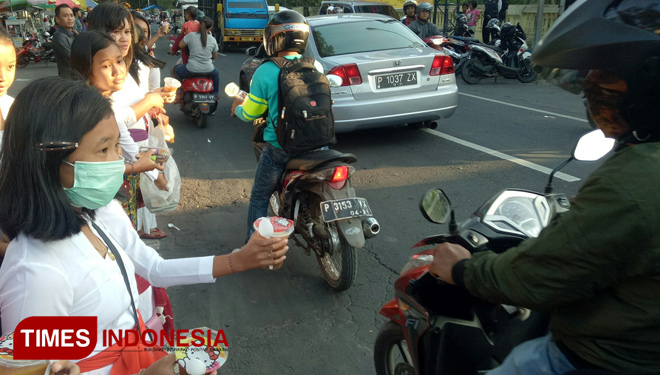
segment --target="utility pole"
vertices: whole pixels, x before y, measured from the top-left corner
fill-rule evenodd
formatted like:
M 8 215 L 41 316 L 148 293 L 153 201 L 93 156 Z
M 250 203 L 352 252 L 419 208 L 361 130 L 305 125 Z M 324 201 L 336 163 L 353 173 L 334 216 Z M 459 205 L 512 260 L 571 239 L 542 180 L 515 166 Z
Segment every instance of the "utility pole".
M 535 31 L 534 40 L 534 46 L 536 46 L 542 35 L 543 22 L 544 6 L 544 0 L 539 0 L 538 3 L 537 14 Z

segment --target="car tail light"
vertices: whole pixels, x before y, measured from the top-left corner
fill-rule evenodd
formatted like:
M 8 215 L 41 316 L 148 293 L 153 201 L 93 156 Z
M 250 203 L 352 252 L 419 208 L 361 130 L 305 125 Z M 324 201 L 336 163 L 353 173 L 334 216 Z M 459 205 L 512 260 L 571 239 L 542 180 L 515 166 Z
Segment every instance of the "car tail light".
M 333 74 L 338 76 L 342 78 L 342 86 L 358 85 L 362 84 L 362 80 L 360 72 L 356 64 L 347 64 L 343 65 L 337 66 L 331 69 L 327 74 Z
M 454 74 L 454 65 L 453 61 L 450 56 L 442 55 L 435 55 L 434 59 L 431 67 L 430 76 L 435 76 L 449 74 Z

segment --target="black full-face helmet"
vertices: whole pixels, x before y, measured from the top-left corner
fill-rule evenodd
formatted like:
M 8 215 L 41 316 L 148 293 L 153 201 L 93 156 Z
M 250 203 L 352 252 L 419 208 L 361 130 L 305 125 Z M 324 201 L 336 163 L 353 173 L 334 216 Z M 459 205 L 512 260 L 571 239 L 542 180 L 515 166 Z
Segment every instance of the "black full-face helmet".
M 587 87 L 585 78 L 590 71 L 600 71 L 613 72 L 626 82 L 627 89 L 617 104 L 620 114 L 637 141 L 660 140 L 660 0 L 609 0 L 595 1 L 579 0 L 555 23 L 535 48 L 532 57 L 532 62 L 537 65 L 535 69 L 552 82 L 574 93 L 582 92 Z
M 296 51 L 302 55 L 306 47 L 310 29 L 305 17 L 293 10 L 286 10 L 276 13 L 268 23 L 264 30 L 263 44 L 266 52 L 269 56 L 275 56 L 278 52 L 285 51 Z

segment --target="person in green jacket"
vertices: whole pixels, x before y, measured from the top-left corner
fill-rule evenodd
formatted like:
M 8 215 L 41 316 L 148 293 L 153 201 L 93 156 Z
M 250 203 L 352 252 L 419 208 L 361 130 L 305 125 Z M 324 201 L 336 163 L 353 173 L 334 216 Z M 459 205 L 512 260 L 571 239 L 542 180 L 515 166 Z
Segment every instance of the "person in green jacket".
M 660 374 L 660 3 L 656 0 L 627 0 L 591 1 L 579 1 L 556 22 L 533 52 L 532 61 L 543 68 L 547 76 L 566 89 L 584 93 L 589 113 L 606 136 L 616 139 L 616 152 L 587 179 L 572 203 L 570 211 L 555 217 L 537 238 L 527 240 L 501 254 L 486 251 L 472 254 L 462 247 L 454 244 L 441 244 L 434 249 L 434 260 L 430 271 L 448 283 L 465 286 L 471 294 L 495 303 L 515 305 L 551 313 L 550 335 L 523 343 L 515 348 L 498 368 L 490 371 L 488 375 L 510 375 L 561 374 L 576 370 L 589 369 L 614 371 L 629 374 Z

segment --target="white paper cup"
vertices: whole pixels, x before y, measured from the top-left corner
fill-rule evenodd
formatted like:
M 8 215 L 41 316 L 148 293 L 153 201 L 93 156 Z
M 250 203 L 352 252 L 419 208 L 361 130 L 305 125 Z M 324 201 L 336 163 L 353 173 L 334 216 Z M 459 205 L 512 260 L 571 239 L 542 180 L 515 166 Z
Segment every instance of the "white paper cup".
M 179 88 L 181 87 L 181 83 L 176 79 L 171 77 L 167 77 L 165 78 L 164 79 L 164 84 L 163 91 L 168 92 L 174 92 Z

